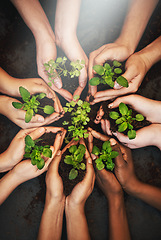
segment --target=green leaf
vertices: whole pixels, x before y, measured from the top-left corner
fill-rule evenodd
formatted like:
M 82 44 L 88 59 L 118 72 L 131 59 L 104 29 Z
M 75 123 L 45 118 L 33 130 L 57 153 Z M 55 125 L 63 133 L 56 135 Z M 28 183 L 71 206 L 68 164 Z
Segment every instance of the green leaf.
M 29 120 L 31 120 L 34 113 L 33 109 L 30 109 L 26 111 L 25 118 L 25 122 L 27 123 L 31 121 Z
M 23 106 L 23 104 L 19 102 L 12 102 L 13 107 L 17 109 L 21 109 Z
M 54 112 L 54 107 L 47 105 L 46 105 L 43 110 L 44 110 L 44 113 L 49 114 L 55 113 Z
M 25 143 L 27 146 L 34 147 L 35 145 L 34 140 L 30 137 L 32 136 L 28 135 L 25 137 Z
M 28 158 L 30 158 L 30 153 L 28 152 L 26 153 L 25 153 L 23 157 Z
M 100 78 L 98 77 L 94 77 L 90 79 L 89 84 L 92 86 L 96 86 L 100 84 Z
M 124 132 L 127 128 L 127 122 L 123 122 L 120 126 L 119 124 L 118 131 L 120 132 Z
M 68 164 L 72 165 L 73 163 L 72 157 L 68 155 L 66 155 L 64 161 L 67 165 Z
M 70 145 L 69 151 L 70 153 L 74 153 L 77 149 L 77 146 L 76 145 L 72 145 L 71 147 Z
M 128 107 L 126 106 L 127 105 L 121 102 L 119 105 L 119 110 L 122 115 L 127 115 L 128 111 Z
M 116 80 L 118 84 L 124 87 L 128 88 L 129 85 L 127 79 L 122 76 L 119 76 Z
M 78 95 L 74 95 L 73 99 L 76 100 L 77 100 L 81 97 Z
M 120 154 L 116 151 L 112 151 L 110 156 L 111 158 L 115 158 Z
M 128 122 L 128 127 L 129 129 L 133 129 L 133 126 L 129 123 Z
M 115 166 L 116 165 L 112 162 L 108 163 L 107 162 L 106 167 L 107 169 L 113 171 L 113 170 Z
M 105 63 L 104 66 L 105 69 L 107 70 L 111 69 L 111 66 L 107 63 Z
M 44 156 L 48 158 L 51 158 L 52 156 L 52 150 L 49 148 L 44 148 L 42 154 Z
M 83 163 L 81 163 L 80 166 L 81 169 L 84 170 L 86 169 L 86 165 Z
M 98 170 L 100 170 L 104 169 L 105 165 L 101 162 L 102 163 L 96 163 L 96 166 Z
M 113 64 L 115 67 L 120 67 L 121 65 L 121 63 L 119 61 L 115 60 L 114 59 Z
M 104 79 L 106 83 L 107 84 L 111 87 L 113 88 L 114 87 L 114 83 L 111 76 L 106 76 Z
M 50 83 L 49 81 L 48 84 L 51 88 L 52 84 L 51 81 Z
M 36 160 L 35 159 L 31 159 L 31 163 L 32 165 L 36 165 Z
M 78 174 L 78 171 L 75 169 L 73 167 L 69 173 L 69 180 L 72 180 L 76 178 Z
M 45 163 L 44 159 L 40 158 L 42 159 L 36 163 L 38 169 L 40 170 L 44 167 Z
M 122 118 L 118 118 L 116 121 L 116 124 L 120 124 L 124 121 L 123 120 Z
M 94 71 L 100 75 L 103 75 L 104 73 L 104 67 L 100 65 L 94 65 L 93 67 Z
M 115 68 L 114 71 L 116 74 L 121 74 L 122 72 L 123 71 L 119 68 Z
M 141 114 L 137 114 L 135 117 L 137 121 L 143 121 L 144 120 L 144 116 Z
M 115 120 L 119 118 L 120 117 L 118 112 L 112 111 L 109 113 L 109 117 Z
M 92 153 L 96 155 L 97 157 L 99 155 L 100 151 L 98 147 L 97 146 L 93 146 Z
M 110 147 L 111 147 L 110 141 L 105 141 L 102 146 L 102 149 L 105 150 L 109 148 Z
M 134 139 L 136 136 L 136 131 L 134 130 L 130 130 L 129 129 L 128 134 L 129 139 Z
M 25 100 L 25 102 L 28 101 L 30 98 L 30 94 L 28 90 L 21 86 L 19 87 L 19 91 L 24 102 Z
M 47 96 L 46 95 L 45 93 L 40 93 L 38 96 L 39 99 L 42 99 Z

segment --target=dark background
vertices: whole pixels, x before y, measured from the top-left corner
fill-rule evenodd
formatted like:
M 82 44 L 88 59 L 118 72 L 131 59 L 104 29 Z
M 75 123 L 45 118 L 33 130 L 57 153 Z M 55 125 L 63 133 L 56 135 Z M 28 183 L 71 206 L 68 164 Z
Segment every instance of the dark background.
M 36 239 L 44 205 L 45 188 L 44 179 L 46 174 L 23 184 L 16 189 L 0 207 L 0 240 L 32 240 Z M 0 66 L 12 76 L 21 78 L 38 77 L 36 66 L 36 50 L 34 37 L 10 1 L 0 1 Z M 81 44 L 87 55 L 94 50 L 106 43 L 112 42 L 119 36 L 127 10 L 128 0 L 83 0 L 82 2 L 79 22 L 78 27 L 78 37 Z M 146 204 L 140 200 L 125 194 L 125 202 L 132 239 L 137 240 L 161 240 L 161 212 Z M 86 202 L 86 213 L 92 240 L 103 240 L 108 239 L 108 207 L 105 198 L 95 185 L 94 191 Z M 132 150 L 136 173 L 139 179 L 150 184 L 161 187 L 161 157 L 160 150 L 155 147 L 150 146 L 140 149 Z M 146 76 L 138 92 L 140 95 L 157 100 L 161 100 L 161 85 L 161 62 L 159 62 L 152 67 Z M 159 36 L 161 32 L 161 3 L 160 1 L 150 20 L 143 36 L 137 49 L 140 50 Z M 20 128 L 10 121 L 5 116 L 0 115 L 0 152 L 4 151 Z M 41 0 L 42 5 L 50 21 L 52 27 L 54 28 L 54 20 L 56 1 L 50 0 Z M 64 83 L 65 88 L 73 92 L 78 83 L 67 79 Z M 58 48 L 58 56 L 65 56 L 59 48 Z M 66 239 L 65 225 L 64 227 L 62 239 Z M 82 95 L 85 96 L 87 92 L 87 87 Z M 62 106 L 66 102 L 61 98 Z M 52 125 L 60 125 L 59 122 Z

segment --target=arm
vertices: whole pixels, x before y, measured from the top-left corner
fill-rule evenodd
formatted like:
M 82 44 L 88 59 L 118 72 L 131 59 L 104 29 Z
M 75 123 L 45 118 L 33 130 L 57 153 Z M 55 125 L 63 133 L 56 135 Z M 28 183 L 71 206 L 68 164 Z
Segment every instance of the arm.
M 81 74 L 79 78 L 79 86 L 75 92 L 74 91 L 74 95 L 80 95 L 84 88 L 86 84 L 87 80 L 87 67 L 88 61 L 87 57 L 80 44 L 78 40 L 76 31 L 77 29 L 77 25 L 79 17 L 79 15 L 81 0 L 68 0 L 70 1 L 62 0 L 58 0 L 57 3 L 56 11 L 55 24 L 55 28 L 56 42 L 58 46 L 62 48 L 62 49 L 70 60 L 72 61 L 79 60 L 85 60 L 86 64 L 85 68 L 81 69 Z
M 86 153 L 86 165 L 87 171 L 85 177 L 82 182 L 78 183 L 75 187 L 72 192 L 66 199 L 65 211 L 66 215 L 67 227 L 67 231 L 68 239 L 73 240 L 80 240 L 84 239 L 85 240 L 89 240 L 90 238 L 87 222 L 84 211 L 84 206 L 86 201 L 88 197 L 91 193 L 93 189 L 94 185 L 95 178 L 94 171 L 92 164 L 92 161 L 89 155 L 89 153 Z
M 124 146 L 120 145 L 120 147 L 119 148 L 116 144 L 115 150 L 119 152 L 119 156 L 115 158 L 115 173 L 118 180 L 122 186 L 125 191 L 129 194 L 138 198 L 139 198 L 145 202 L 158 209 L 161 210 L 161 189 L 158 188 L 154 186 L 149 185 L 138 180 L 135 174 L 133 162 L 131 153 L 130 149 L 129 149 Z M 113 139 L 112 138 L 113 144 L 117 142 Z

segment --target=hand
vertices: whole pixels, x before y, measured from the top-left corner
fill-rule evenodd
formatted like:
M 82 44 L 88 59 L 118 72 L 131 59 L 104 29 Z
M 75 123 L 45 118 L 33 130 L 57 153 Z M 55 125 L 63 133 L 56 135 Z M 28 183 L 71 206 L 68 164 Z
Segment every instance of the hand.
M 87 199 L 91 193 L 93 189 L 94 185 L 95 177 L 94 171 L 92 163 L 92 160 L 89 154 L 86 149 L 85 157 L 86 159 L 86 174 L 83 180 L 84 181 L 79 182 L 74 188 L 71 193 L 66 199 L 66 203 L 71 206 L 79 206 L 84 207 L 84 205 Z
M 2 160 L 1 167 L 2 168 L 3 165 L 6 167 L 0 171 L 2 172 L 7 171 L 11 169 L 18 163 L 23 159 L 23 156 L 25 152 L 24 150 L 25 146 L 25 136 L 29 134 L 32 138 L 34 140 L 38 138 L 44 134 L 45 132 L 45 128 L 42 127 L 37 129 L 35 128 L 24 130 L 20 130 L 16 136 L 14 138 L 5 152 L 3 152 L 0 156 L 1 162 Z M 4 164 L 3 163 L 4 161 Z
M 41 41 L 42 40 L 36 41 L 37 51 L 37 61 L 38 73 L 44 80 L 47 84 L 49 82 L 47 73 L 45 72 L 44 63 L 45 63 L 52 59 L 55 60 L 56 60 L 57 51 L 56 48 L 55 41 L 52 40 L 54 39 L 49 39 L 51 40 Z M 52 82 L 52 89 L 57 92 L 64 97 L 67 101 L 71 101 L 72 99 L 72 94 L 67 91 L 68 90 L 62 89 L 62 83 L 61 78 L 57 78 L 55 79 L 54 80 L 54 85 Z
M 112 43 L 104 45 L 98 49 L 94 51 L 90 54 L 89 61 L 89 67 L 88 72 L 89 70 L 89 80 L 94 77 L 94 73 L 93 66 L 99 64 L 97 65 L 102 65 L 108 60 L 114 60 L 123 61 L 127 59 L 130 55 L 131 53 L 127 46 L 124 45 L 120 43 L 117 43 L 117 41 L 114 43 Z M 89 85 L 89 90 L 90 94 L 96 98 L 97 98 L 97 86 L 93 86 Z M 104 95 L 102 94 L 103 96 L 107 96 L 104 94 Z M 95 95 L 96 93 L 96 97 Z
M 61 151 L 58 151 L 56 155 L 51 163 L 48 172 L 47 170 L 46 181 L 47 191 L 47 195 L 50 199 L 55 200 L 58 202 L 61 202 L 64 198 L 65 200 L 65 196 L 63 192 L 63 183 L 62 179 L 59 174 L 58 172 L 59 164 L 61 160 L 62 155 Z
M 54 105 L 55 111 L 57 110 L 58 112 L 55 112 L 49 116 L 44 119 L 44 117 L 38 114 L 32 117 L 31 121 L 28 123 L 25 122 L 25 117 L 26 111 L 19 109 L 17 109 L 12 106 L 12 102 L 20 102 L 16 99 L 5 96 L 1 96 L 0 99 L 0 104 L 1 108 L 0 112 L 8 118 L 13 122 L 19 126 L 19 127 L 24 128 L 38 127 L 40 126 L 49 124 L 59 119 L 59 118 L 63 116 L 59 113 L 62 112 L 62 107 L 57 97 L 55 95 L 54 101 Z

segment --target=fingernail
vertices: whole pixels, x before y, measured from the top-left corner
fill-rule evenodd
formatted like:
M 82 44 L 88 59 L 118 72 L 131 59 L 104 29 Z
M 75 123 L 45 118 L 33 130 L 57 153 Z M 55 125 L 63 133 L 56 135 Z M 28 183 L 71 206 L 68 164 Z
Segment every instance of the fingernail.
M 115 139 L 111 138 L 110 140 L 111 146 L 113 146 L 117 144 L 117 141 Z
M 59 150 L 56 155 L 59 156 L 61 155 L 61 150 Z
M 113 103 L 110 103 L 108 106 L 108 108 L 111 108 L 113 105 Z
M 48 95 L 49 98 L 52 98 L 53 96 L 54 95 L 50 92 Z
M 116 82 L 115 81 L 114 87 L 115 89 L 119 89 L 123 87 L 121 86 Z
M 42 127 L 43 128 L 39 128 L 39 131 L 40 133 L 44 132 L 44 128 Z
M 44 122 L 44 118 L 41 116 L 38 117 L 38 122 Z
M 89 162 L 87 163 L 92 164 L 92 160 L 89 156 L 88 161 Z
M 62 85 L 60 81 L 55 79 L 54 81 L 54 85 L 59 89 L 63 86 Z
M 113 135 L 116 136 L 117 136 L 117 133 L 116 132 L 112 132 Z

